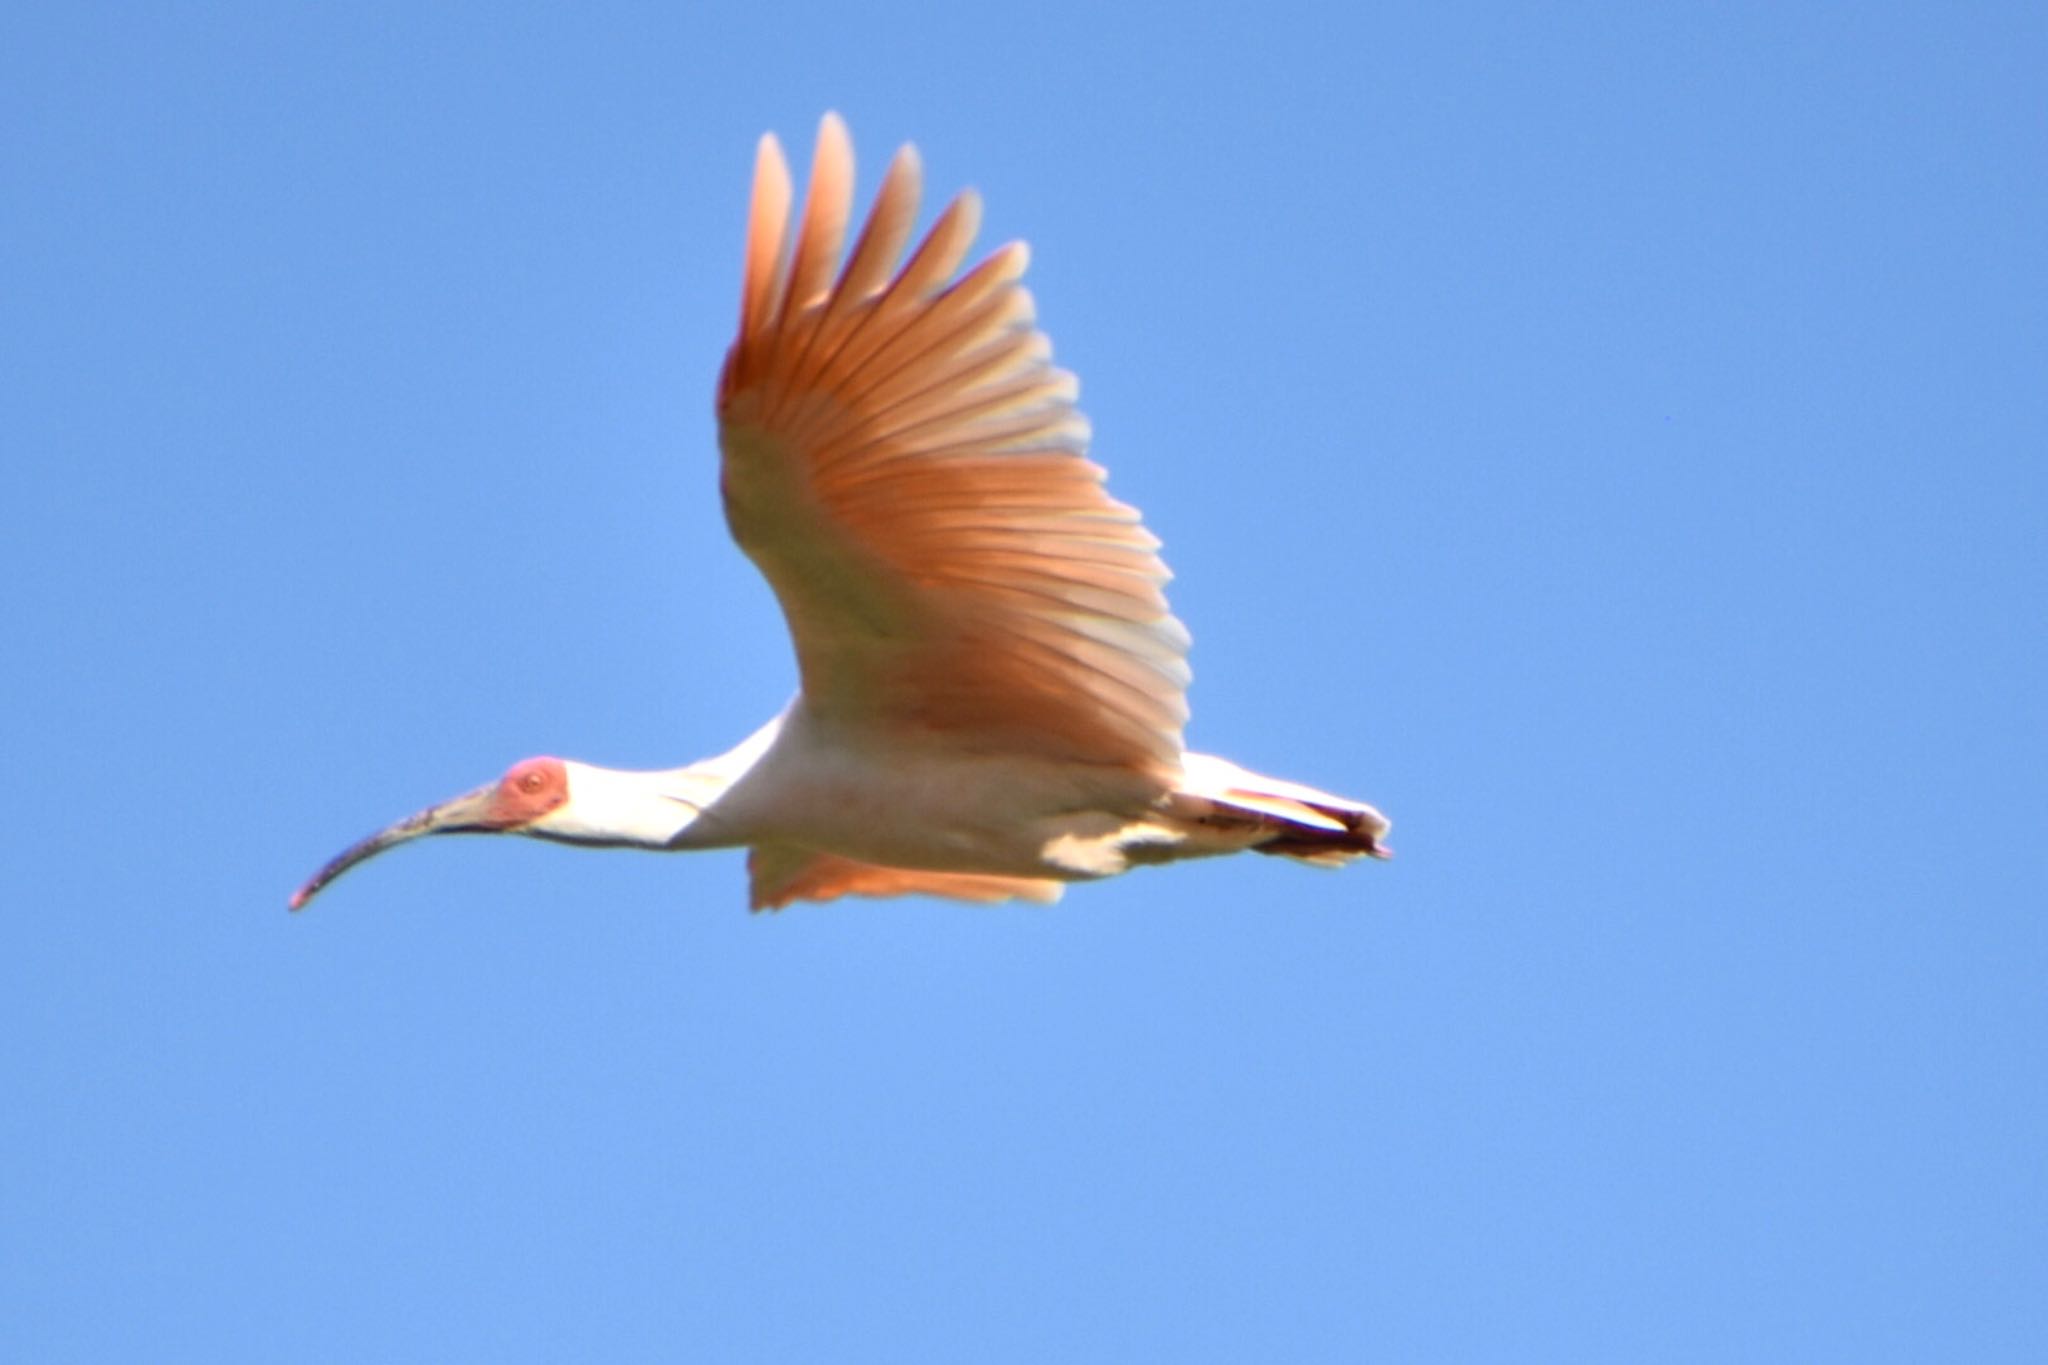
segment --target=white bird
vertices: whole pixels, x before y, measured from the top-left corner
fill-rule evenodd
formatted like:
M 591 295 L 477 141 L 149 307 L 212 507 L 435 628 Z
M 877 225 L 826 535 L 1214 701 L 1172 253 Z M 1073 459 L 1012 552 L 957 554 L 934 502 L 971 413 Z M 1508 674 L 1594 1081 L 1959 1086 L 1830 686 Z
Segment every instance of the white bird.
M 920 199 L 920 160 L 907 145 L 894 157 L 851 254 L 839 265 L 852 199 L 853 154 L 843 123 L 823 119 L 804 213 L 790 244 L 790 172 L 773 135 L 760 140 L 747 233 L 740 324 L 718 387 L 723 499 L 731 533 L 772 584 L 794 641 L 802 687 L 782 713 L 730 752 L 676 769 L 628 773 L 545 756 L 519 762 L 499 781 L 409 817 L 340 853 L 291 898 L 295 910 L 348 868 L 395 844 L 431 833 L 515 833 L 578 844 L 672 850 L 748 847 L 752 905 L 917 893 L 980 902 L 1057 899 L 1066 883 L 1115 875 L 1132 867 L 1248 849 L 1324 865 L 1383 855 L 1388 821 L 1373 807 L 1183 750 L 1188 637 L 1161 592 L 1169 576 L 1135 510 L 1106 495 L 1070 374 L 1055 368 L 1022 283 L 1027 248 L 1011 243 L 955 279 L 980 217 L 972 191 L 955 199 L 900 268 Z

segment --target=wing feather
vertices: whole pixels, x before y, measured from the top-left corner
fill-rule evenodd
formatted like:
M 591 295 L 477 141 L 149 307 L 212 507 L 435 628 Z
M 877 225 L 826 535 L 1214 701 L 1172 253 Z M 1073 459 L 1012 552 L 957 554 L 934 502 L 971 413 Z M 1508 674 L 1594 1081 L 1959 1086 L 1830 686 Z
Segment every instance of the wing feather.
M 750 319 L 764 317 L 780 310 L 781 256 L 792 189 L 786 162 L 774 134 L 765 134 L 758 145 L 743 274 L 742 332 Z
M 787 273 L 788 286 L 783 295 L 779 321 L 785 330 L 800 330 L 805 319 L 815 317 L 838 258 L 851 209 L 853 168 L 852 149 L 843 122 L 829 117 L 822 123 L 807 193 L 802 225 Z
M 1019 898 L 1046 905 L 1059 899 L 1065 886 L 1058 880 L 927 871 L 880 866 L 795 847 L 770 845 L 751 848 L 748 860 L 752 910 L 778 910 L 797 900 L 830 901 L 848 895 L 882 898 L 916 894 L 989 905 Z
M 1172 776 L 1180 762 L 1188 635 L 1169 610 L 1162 588 L 1169 577 L 1136 511 L 1105 493 L 1102 469 L 1085 458 L 1089 433 L 1072 375 L 1055 367 L 1023 280 L 1029 252 L 1013 243 L 961 274 L 981 212 L 972 192 L 954 199 L 898 268 L 911 237 L 923 174 L 911 148 L 896 154 L 843 267 L 838 260 L 850 220 L 854 157 L 843 123 L 827 115 L 793 244 L 788 243 L 791 177 L 774 138 L 761 142 L 747 237 L 741 325 L 719 385 L 723 489 L 730 528 L 779 596 L 797 651 L 807 709 L 831 723 L 885 739 L 914 729 L 976 752 L 1025 752 Z
M 790 380 L 807 379 L 807 384 L 791 384 L 788 392 L 823 391 L 863 367 L 877 347 L 889 344 L 892 329 L 901 323 L 904 314 L 926 302 L 932 282 L 952 274 L 965 254 L 979 223 L 979 201 L 966 193 L 947 207 L 898 277 L 865 303 L 849 326 L 845 324 L 846 309 L 827 305 L 827 320 L 841 324 L 816 374 L 792 371 Z M 781 339 L 757 333 L 750 339 L 744 322 L 736 349 L 764 350 Z M 903 226 L 907 236 L 910 217 L 915 215 L 915 187 Z

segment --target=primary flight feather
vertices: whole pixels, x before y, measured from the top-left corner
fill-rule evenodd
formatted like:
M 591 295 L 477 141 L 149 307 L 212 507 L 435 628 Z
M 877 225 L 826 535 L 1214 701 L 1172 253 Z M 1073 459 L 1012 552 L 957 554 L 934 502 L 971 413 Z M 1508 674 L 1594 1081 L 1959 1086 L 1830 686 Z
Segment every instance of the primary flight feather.
M 778 142 L 761 139 L 747 230 L 739 329 L 718 384 L 722 495 L 732 535 L 773 586 L 796 650 L 802 688 L 782 713 L 732 752 L 673 770 L 625 773 L 552 757 L 524 760 L 497 782 L 412 816 L 339 854 L 291 898 L 295 910 L 346 869 L 395 844 L 430 832 L 507 832 L 584 844 L 672 849 L 748 847 L 752 905 L 919 893 L 972 901 L 1055 900 L 1067 882 L 1114 875 L 1132 866 L 1249 849 L 1327 865 L 1384 853 L 1387 821 L 1372 807 L 1183 750 L 1188 635 L 1165 601 L 1166 571 L 1136 511 L 1106 494 L 1071 375 L 1054 367 L 1022 281 L 1027 250 L 1013 243 L 959 274 L 979 221 L 978 199 L 958 196 L 905 260 L 921 191 L 915 150 L 899 150 L 849 253 L 854 154 L 842 122 L 823 120 L 803 212 L 789 241 L 792 182 Z

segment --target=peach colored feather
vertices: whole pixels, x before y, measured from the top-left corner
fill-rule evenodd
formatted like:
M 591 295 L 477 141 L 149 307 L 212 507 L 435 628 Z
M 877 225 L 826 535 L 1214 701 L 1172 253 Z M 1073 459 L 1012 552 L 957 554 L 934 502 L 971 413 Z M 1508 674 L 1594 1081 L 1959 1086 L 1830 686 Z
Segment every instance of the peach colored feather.
M 908 148 L 893 161 L 849 260 L 833 278 L 852 202 L 852 150 L 842 124 L 826 119 L 794 248 L 785 249 L 790 177 L 774 138 L 762 140 L 749 228 L 742 322 L 719 388 L 724 497 L 732 532 L 774 586 L 794 638 L 807 702 L 818 715 L 854 733 L 930 732 L 990 753 L 1016 752 L 1172 774 L 1182 751 L 1187 634 L 1165 605 L 1167 573 L 1135 511 L 1104 493 L 1102 470 L 1084 457 L 1087 434 L 1072 376 L 1053 367 L 1021 279 L 1028 257 L 1021 244 L 1004 247 L 954 281 L 980 215 L 972 194 L 956 199 L 892 278 L 917 208 L 919 165 Z
M 829 901 L 848 895 L 875 897 L 921 894 L 980 904 L 991 904 L 1020 899 L 1047 905 L 1059 899 L 1065 887 L 1058 880 L 927 871 L 879 866 L 824 853 L 783 847 L 756 847 L 749 852 L 750 909 L 778 910 L 795 901 Z

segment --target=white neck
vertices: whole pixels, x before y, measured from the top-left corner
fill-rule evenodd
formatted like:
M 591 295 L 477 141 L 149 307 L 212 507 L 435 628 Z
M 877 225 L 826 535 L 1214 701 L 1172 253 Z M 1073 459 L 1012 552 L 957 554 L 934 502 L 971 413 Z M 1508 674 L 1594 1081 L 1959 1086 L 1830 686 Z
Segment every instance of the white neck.
M 759 760 L 781 730 L 782 717 L 777 717 L 729 752 L 677 769 L 653 771 L 620 771 L 565 759 L 569 798 L 551 812 L 520 829 L 523 834 L 575 843 L 663 848 L 679 847 L 698 817 Z
M 520 832 L 539 837 L 584 844 L 666 847 L 674 843 L 728 784 L 726 780 L 693 767 L 666 771 L 619 771 L 567 760 L 568 799 L 550 813 L 524 827 Z

